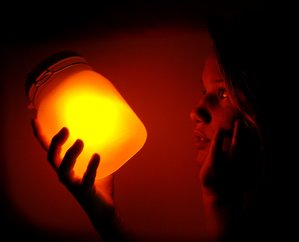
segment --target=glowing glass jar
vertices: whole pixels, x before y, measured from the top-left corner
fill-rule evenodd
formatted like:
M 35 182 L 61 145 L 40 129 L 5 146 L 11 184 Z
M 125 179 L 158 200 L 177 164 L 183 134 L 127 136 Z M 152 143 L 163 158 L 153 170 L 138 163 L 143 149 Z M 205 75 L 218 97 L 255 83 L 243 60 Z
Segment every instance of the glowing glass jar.
M 29 108 L 34 109 L 37 121 L 39 125 L 46 146 L 49 147 L 52 137 L 63 127 L 67 127 L 70 132 L 70 136 L 62 148 L 60 162 L 69 147 L 79 138 L 83 140 L 84 144 L 84 149 L 78 158 L 74 167 L 75 174 L 82 177 L 86 169 L 91 157 L 93 153 L 99 153 L 101 158 L 100 164 L 97 171 L 96 179 L 105 177 L 113 173 L 123 165 L 139 151 L 143 146 L 147 137 L 147 132 L 145 127 L 141 121 L 132 109 L 110 81 L 100 74 L 94 71 L 84 58 L 76 53 L 68 52 L 61 52 L 49 57 L 38 65 L 28 76 L 26 87 L 27 94 L 30 100 Z

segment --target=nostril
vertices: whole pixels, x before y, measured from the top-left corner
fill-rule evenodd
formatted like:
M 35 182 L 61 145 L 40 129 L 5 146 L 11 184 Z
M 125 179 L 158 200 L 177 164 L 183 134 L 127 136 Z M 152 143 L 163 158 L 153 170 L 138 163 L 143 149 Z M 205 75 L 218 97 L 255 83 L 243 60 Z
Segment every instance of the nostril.
M 198 118 L 200 123 L 201 122 L 210 123 L 211 121 L 211 116 L 209 112 L 205 109 L 201 108 L 197 108 L 196 111 L 197 120 Z

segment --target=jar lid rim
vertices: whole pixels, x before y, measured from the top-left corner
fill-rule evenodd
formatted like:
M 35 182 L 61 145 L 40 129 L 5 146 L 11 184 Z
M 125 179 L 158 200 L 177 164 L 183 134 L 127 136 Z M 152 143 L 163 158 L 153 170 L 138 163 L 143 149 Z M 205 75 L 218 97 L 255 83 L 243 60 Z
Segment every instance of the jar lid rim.
M 67 58 L 76 57 L 80 57 L 80 54 L 76 53 L 78 52 L 70 51 L 60 51 L 50 56 L 43 60 L 29 73 L 28 73 L 25 85 L 26 96 L 29 96 L 30 91 L 32 84 L 36 83 L 36 81 L 40 75 L 44 72 L 49 68 L 59 62 Z

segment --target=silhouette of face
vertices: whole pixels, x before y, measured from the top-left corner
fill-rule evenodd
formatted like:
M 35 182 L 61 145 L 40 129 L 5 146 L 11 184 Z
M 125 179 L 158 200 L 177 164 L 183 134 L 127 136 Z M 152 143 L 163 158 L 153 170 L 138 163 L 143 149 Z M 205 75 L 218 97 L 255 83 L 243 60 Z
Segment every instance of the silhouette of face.
M 202 94 L 196 106 L 192 111 L 190 115 L 195 124 L 195 128 L 194 131 L 196 139 L 196 147 L 198 151 L 197 160 L 200 164 L 199 177 L 200 185 L 202 193 L 205 210 L 208 222 L 208 229 L 211 235 L 216 236 L 222 233 L 228 222 L 227 218 L 229 213 L 227 209 L 227 205 L 222 204 L 223 196 L 223 191 L 218 189 L 220 184 L 223 184 L 223 177 L 219 180 L 219 175 L 217 175 L 215 163 L 212 159 L 208 159 L 209 149 L 217 130 L 222 129 L 233 131 L 235 118 L 238 113 L 236 108 L 232 103 L 221 72 L 219 68 L 216 56 L 212 53 L 206 60 L 202 76 Z M 223 143 L 228 140 L 224 139 Z M 221 166 L 225 166 L 225 164 L 221 164 Z
M 237 109 L 232 104 L 222 75 L 219 68 L 215 54 L 210 54 L 206 60 L 202 76 L 202 94 L 196 106 L 191 113 L 191 118 L 195 123 L 195 129 L 196 145 L 198 152 L 197 160 L 202 166 L 205 159 L 212 140 L 217 130 L 220 129 L 233 130 L 234 121 L 237 114 Z

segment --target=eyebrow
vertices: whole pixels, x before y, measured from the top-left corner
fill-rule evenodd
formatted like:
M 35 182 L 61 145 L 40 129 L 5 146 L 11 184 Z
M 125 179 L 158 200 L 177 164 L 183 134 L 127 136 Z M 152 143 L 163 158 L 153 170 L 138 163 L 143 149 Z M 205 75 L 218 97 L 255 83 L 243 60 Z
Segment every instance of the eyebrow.
M 216 79 L 211 81 L 213 83 L 223 83 L 224 81 L 224 79 Z M 204 81 L 203 83 L 203 79 L 200 79 L 200 84 L 203 85 Z
M 207 91 L 204 90 L 206 90 L 203 80 L 204 79 L 200 79 L 200 89 L 202 89 L 203 93 Z M 216 83 L 216 84 L 220 83 L 224 83 L 224 79 L 222 78 L 218 79 L 211 80 L 211 83 Z
M 222 79 L 217 79 L 212 81 L 213 83 L 217 83 L 224 82 L 224 80 Z

